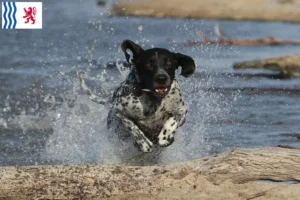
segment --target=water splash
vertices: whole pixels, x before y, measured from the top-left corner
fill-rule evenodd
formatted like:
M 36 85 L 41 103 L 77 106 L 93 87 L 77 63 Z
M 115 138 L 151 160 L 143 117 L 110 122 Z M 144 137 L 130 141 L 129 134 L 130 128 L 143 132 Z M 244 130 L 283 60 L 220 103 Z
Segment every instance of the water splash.
M 107 105 L 98 105 L 91 101 L 82 91 L 76 76 L 76 70 L 82 70 L 86 65 L 85 61 L 78 57 L 78 62 L 84 66 L 73 67 L 69 70 L 57 72 L 56 76 L 52 75 L 51 79 L 57 78 L 56 84 L 52 92 L 43 92 L 43 100 L 47 107 L 35 107 L 36 112 L 27 113 L 23 111 L 20 116 L 16 118 L 19 127 L 22 131 L 21 138 L 33 129 L 40 133 L 44 130 L 51 130 L 51 133 L 46 133 L 42 146 L 37 149 L 40 159 L 30 162 L 40 164 L 46 163 L 53 164 L 85 164 L 89 163 L 141 165 L 166 164 L 193 159 L 205 156 L 216 152 L 222 145 L 219 138 L 226 137 L 231 134 L 225 132 L 219 122 L 230 117 L 230 112 L 233 102 L 227 99 L 221 93 L 214 93 L 204 89 L 215 85 L 215 79 L 208 75 L 200 77 L 197 73 L 194 78 L 186 79 L 177 74 L 185 102 L 189 106 L 189 111 L 185 125 L 179 129 L 175 137 L 175 142 L 170 146 L 166 148 L 161 148 L 147 155 L 137 151 L 132 142 L 121 141 L 114 133 L 110 133 L 106 128 L 106 120 L 109 109 Z M 128 71 L 118 59 L 116 61 L 103 66 L 103 60 L 99 59 L 95 61 L 88 58 L 88 66 L 84 69 L 87 73 L 86 82 L 96 94 L 106 96 L 111 96 L 113 90 L 126 76 Z M 8 126 L 7 121 L 1 120 L 2 125 Z M 31 139 L 34 140 L 37 135 L 31 134 Z M 8 100 L 5 107 L 11 107 Z M 196 58 L 197 63 L 200 58 Z
M 67 105 L 63 105 L 58 109 L 47 113 L 54 117 L 53 128 L 53 134 L 49 137 L 44 154 L 45 158 L 60 163 L 68 164 L 81 163 L 130 164 L 142 165 L 157 164 L 164 164 L 198 158 L 210 154 L 214 151 L 214 146 L 220 145 L 218 142 L 210 141 L 211 126 L 209 123 L 216 121 L 223 117 L 228 117 L 231 103 L 223 102 L 222 96 L 202 90 L 205 86 L 210 85 L 213 80 L 209 78 L 204 83 L 196 81 L 196 78 L 188 79 L 179 78 L 180 83 L 186 103 L 190 107 L 186 124 L 180 129 L 175 137 L 175 141 L 171 146 L 161 149 L 149 154 L 143 154 L 137 151 L 133 145 L 133 143 L 120 141 L 113 133 L 109 133 L 106 127 L 106 119 L 109 108 L 106 106 L 95 104 L 83 94 L 77 93 L 80 89 L 77 82 L 73 89 L 73 95 L 77 97 L 74 107 L 70 109 Z M 214 134 L 224 134 L 221 128 L 214 128 Z M 101 78 L 94 80 L 102 83 L 106 80 Z M 118 85 L 115 83 L 110 83 L 110 87 Z M 88 81 L 94 78 L 87 77 Z

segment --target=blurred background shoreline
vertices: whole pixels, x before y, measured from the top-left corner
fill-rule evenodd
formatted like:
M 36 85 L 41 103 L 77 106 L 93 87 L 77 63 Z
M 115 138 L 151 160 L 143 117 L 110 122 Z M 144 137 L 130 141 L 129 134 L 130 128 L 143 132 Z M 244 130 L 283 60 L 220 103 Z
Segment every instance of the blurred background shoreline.
M 296 0 L 163 0 L 165 1 L 157 0 L 139 0 L 134 1 L 121 1 L 113 5 L 112 10 L 117 15 L 124 16 L 133 16 L 162 17 L 204 19 L 214 19 L 237 20 L 266 21 L 281 21 L 299 23 L 300 21 L 300 2 Z

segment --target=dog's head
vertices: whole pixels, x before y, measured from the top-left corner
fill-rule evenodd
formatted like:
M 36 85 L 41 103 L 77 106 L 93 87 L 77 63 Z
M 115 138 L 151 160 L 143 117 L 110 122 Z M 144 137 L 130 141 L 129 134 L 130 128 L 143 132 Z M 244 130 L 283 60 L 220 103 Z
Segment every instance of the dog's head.
M 125 54 L 126 59 L 129 63 L 130 57 L 127 51 L 128 48 L 132 53 L 133 57 L 131 61 L 134 65 L 136 72 L 137 79 L 143 88 L 151 90 L 151 91 L 155 96 L 162 97 L 168 92 L 175 77 L 175 71 L 181 66 L 181 74 L 185 77 L 189 77 L 194 73 L 195 69 L 195 65 L 194 60 L 190 57 L 186 55 L 178 53 L 174 53 L 162 48 L 154 48 L 146 50 L 142 49 L 140 46 L 129 40 L 124 40 L 122 44 L 122 49 Z

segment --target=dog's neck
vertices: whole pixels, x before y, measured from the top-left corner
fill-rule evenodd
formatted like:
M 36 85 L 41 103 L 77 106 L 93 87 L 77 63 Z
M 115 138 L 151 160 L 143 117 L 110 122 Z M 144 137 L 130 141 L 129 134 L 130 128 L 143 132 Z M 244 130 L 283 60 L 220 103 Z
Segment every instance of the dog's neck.
M 148 88 L 144 87 L 144 85 L 141 80 L 135 68 L 133 68 L 130 73 L 128 77 L 131 81 L 131 84 L 133 84 L 135 88 L 136 88 L 142 91 L 143 92 L 152 93 L 152 91 Z

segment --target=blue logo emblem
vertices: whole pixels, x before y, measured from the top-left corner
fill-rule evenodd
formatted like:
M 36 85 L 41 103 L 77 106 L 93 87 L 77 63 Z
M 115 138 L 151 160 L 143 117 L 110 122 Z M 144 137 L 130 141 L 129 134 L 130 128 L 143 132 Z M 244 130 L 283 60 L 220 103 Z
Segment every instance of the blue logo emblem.
M 15 29 L 17 23 L 16 16 L 17 9 L 16 4 L 15 2 L 2 2 L 2 8 L 3 16 L 2 14 L 3 19 L 2 23 L 3 29 Z

